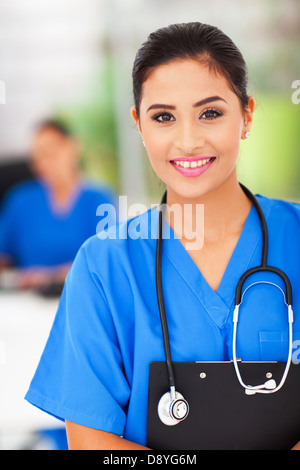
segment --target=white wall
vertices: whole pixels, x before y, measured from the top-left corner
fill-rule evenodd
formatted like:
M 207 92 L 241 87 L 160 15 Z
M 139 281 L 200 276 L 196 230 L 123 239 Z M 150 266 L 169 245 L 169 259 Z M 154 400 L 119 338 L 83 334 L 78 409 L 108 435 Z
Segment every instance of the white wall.
M 0 107 L 0 158 L 17 156 L 26 152 L 29 144 L 33 125 L 40 119 L 51 113 L 56 104 L 75 103 L 83 97 L 90 79 L 93 75 L 101 57 L 99 53 L 101 32 L 101 3 L 96 0 L 35 0 L 0 0 L 0 80 L 4 80 L 6 87 L 6 104 Z

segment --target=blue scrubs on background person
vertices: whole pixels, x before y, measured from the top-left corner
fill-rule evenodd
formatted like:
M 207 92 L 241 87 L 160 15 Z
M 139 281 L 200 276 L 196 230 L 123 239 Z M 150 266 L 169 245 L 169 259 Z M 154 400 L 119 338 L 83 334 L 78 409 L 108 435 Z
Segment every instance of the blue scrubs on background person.
M 81 245 L 90 237 L 96 233 L 97 225 L 101 219 L 97 213 L 97 208 L 103 204 L 112 204 L 117 212 L 117 199 L 113 190 L 108 186 L 87 181 L 83 177 L 79 167 L 80 147 L 67 128 L 53 120 L 46 120 L 38 126 L 32 145 L 31 154 L 31 163 L 35 179 L 20 184 L 10 189 L 0 207 L 0 264 L 3 260 L 4 268 L 14 267 L 17 272 L 16 281 L 14 287 L 19 290 L 26 288 L 36 289 L 44 293 L 51 291 L 54 283 L 54 292 L 57 296 L 68 271 Z M 43 435 L 50 436 L 57 449 L 67 449 L 67 443 L 65 429 L 43 430 Z
M 50 267 L 62 265 L 73 261 L 78 250 L 85 240 L 95 234 L 97 225 L 100 219 L 96 214 L 97 207 L 102 204 L 111 204 L 117 209 L 117 201 L 116 196 L 110 188 L 86 181 L 80 181 L 67 205 L 62 208 L 57 208 L 53 203 L 49 187 L 40 178 L 29 182 L 22 183 L 10 190 L 3 203 L 0 213 L 0 254 L 10 257 L 17 268 L 44 267 Z
M 158 218 L 158 211 L 154 207 L 140 216 L 117 225 L 119 236 L 100 240 L 96 235 L 85 242 L 79 251 L 67 277 L 57 313 L 48 341 L 26 396 L 26 400 L 61 420 L 68 420 L 89 427 L 115 433 L 139 444 L 146 445 L 147 432 L 148 370 L 150 361 L 165 361 L 164 348 L 156 294 L 155 271 L 155 258 Z M 171 237 L 163 241 L 162 260 L 162 278 L 172 357 L 173 361 L 226 361 L 232 359 L 232 318 L 236 285 L 240 277 L 247 269 L 260 264 L 262 248 L 261 226 L 256 210 L 252 207 L 217 291 L 211 288 L 179 240 L 171 230 Z M 248 290 L 240 310 L 237 355 L 244 360 L 286 360 L 288 351 L 288 331 L 287 312 L 280 291 L 271 285 L 259 284 Z M 294 340 L 300 340 L 300 294 L 299 290 L 300 266 L 300 205 L 259 196 L 258 200 L 265 215 L 269 233 L 268 264 L 278 267 L 289 276 L 293 290 L 294 326 Z M 244 288 L 257 280 L 275 281 L 280 286 L 282 281 L 272 273 L 258 273 L 246 282 Z M 139 228 L 139 237 L 126 236 L 132 223 Z
M 9 191 L 0 207 L 0 256 L 10 260 L 16 268 L 42 268 L 49 267 L 53 268 L 72 263 L 78 250 L 84 241 L 95 233 L 99 218 L 96 213 L 98 206 L 105 203 L 116 205 L 116 196 L 113 190 L 105 184 L 87 182 L 81 172 L 79 164 L 81 152 L 81 145 L 65 125 L 52 119 L 47 119 L 39 124 L 32 139 L 30 154 L 30 163 L 34 179 L 14 187 Z M 67 271 L 63 271 L 62 282 Z

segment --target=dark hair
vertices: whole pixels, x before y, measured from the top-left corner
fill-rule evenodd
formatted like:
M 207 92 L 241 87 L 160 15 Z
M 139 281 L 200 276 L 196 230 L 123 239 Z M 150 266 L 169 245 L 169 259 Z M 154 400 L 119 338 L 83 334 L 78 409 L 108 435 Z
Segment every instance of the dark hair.
M 71 136 L 71 132 L 67 125 L 60 121 L 55 119 L 54 119 L 49 118 L 39 122 L 36 127 L 36 132 L 39 132 L 46 129 L 51 129 L 56 131 L 65 137 L 69 137 Z
M 156 67 L 177 59 L 187 58 L 196 59 L 208 66 L 210 71 L 223 75 L 227 80 L 232 89 L 239 99 L 243 110 L 245 110 L 248 104 L 247 85 L 247 71 L 244 59 L 240 51 L 229 37 L 216 27 L 210 25 L 197 22 L 174 24 L 151 33 L 138 51 L 135 58 L 132 74 L 134 102 L 138 118 L 142 92 L 142 86 L 149 76 L 151 72 Z

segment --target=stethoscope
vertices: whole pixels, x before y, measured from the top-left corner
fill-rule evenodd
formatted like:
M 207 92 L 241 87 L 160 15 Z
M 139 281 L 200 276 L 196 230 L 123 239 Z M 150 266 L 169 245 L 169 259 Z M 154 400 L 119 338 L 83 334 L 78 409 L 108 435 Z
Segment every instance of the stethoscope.
M 248 270 L 242 275 L 236 287 L 235 300 L 235 305 L 233 315 L 233 339 L 232 346 L 233 362 L 238 381 L 245 390 L 246 394 L 251 395 L 257 393 L 268 394 L 277 392 L 284 384 L 291 364 L 292 356 L 293 329 L 292 290 L 290 282 L 286 274 L 278 268 L 267 265 L 268 243 L 268 233 L 265 218 L 262 210 L 256 198 L 247 188 L 240 184 L 244 192 L 253 204 L 259 217 L 262 231 L 263 241 L 261 265 Z M 246 385 L 241 377 L 236 354 L 236 344 L 237 328 L 239 313 L 239 309 L 247 290 L 258 283 L 271 284 L 280 290 L 283 295 L 285 303 L 288 309 L 289 337 L 289 345 L 287 362 L 281 379 L 278 386 L 273 378 L 263 384 L 255 386 Z M 158 304 L 162 329 L 165 355 L 170 391 L 165 393 L 161 398 L 158 405 L 158 413 L 159 417 L 164 424 L 171 426 L 175 425 L 182 421 L 188 416 L 189 410 L 189 404 L 180 393 L 176 391 L 167 322 L 166 318 L 162 287 L 161 272 L 162 243 L 163 237 L 163 222 L 166 205 L 167 192 L 165 191 L 159 207 L 159 214 L 158 235 L 156 251 L 156 285 Z M 246 288 L 242 295 L 242 288 L 247 278 L 253 274 L 263 271 L 268 271 L 277 274 L 284 281 L 286 293 L 277 285 L 270 282 L 262 281 L 255 282 Z

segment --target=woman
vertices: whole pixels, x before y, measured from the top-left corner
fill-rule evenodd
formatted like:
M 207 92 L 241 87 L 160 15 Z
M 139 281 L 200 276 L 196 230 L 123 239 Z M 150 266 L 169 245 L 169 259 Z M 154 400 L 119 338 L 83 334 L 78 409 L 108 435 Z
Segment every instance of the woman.
M 167 205 L 181 208 L 182 217 L 170 216 L 171 236 L 164 241 L 162 260 L 162 277 L 173 361 L 223 361 L 232 359 L 232 316 L 235 288 L 239 277 L 247 269 L 260 263 L 262 245 L 261 230 L 256 212 L 238 183 L 236 165 L 241 140 L 249 137 L 255 103 L 253 98 L 247 96 L 246 67 L 241 54 L 229 38 L 215 27 L 198 23 L 190 23 L 164 28 L 153 33 L 137 53 L 133 69 L 134 104 L 131 113 L 144 142 L 152 167 L 167 187 Z M 116 239 L 92 239 L 82 247 L 68 276 L 53 329 L 40 364 L 27 395 L 30 402 L 66 421 L 70 449 L 143 449 L 147 444 L 148 369 L 150 361 L 165 361 L 161 327 L 156 297 L 155 260 L 158 212 L 156 207 L 134 219 L 140 230 L 140 237 L 127 237 L 132 220 L 118 226 L 120 237 Z M 281 308 L 273 303 L 274 294 L 259 286 L 248 306 L 255 305 L 254 314 L 242 317 L 239 328 L 238 356 L 246 360 L 267 360 L 270 352 L 275 360 L 285 360 L 286 348 L 275 341 L 271 352 L 266 347 L 265 336 L 259 332 L 286 331 L 286 318 Z M 300 210 L 298 205 L 272 200 L 259 196 L 259 202 L 267 219 L 270 232 L 270 261 L 287 272 L 293 285 L 299 275 L 299 263 L 293 264 L 300 252 L 295 237 L 300 231 Z M 197 206 L 204 207 L 204 243 L 190 247 L 190 232 L 203 229 L 195 219 Z M 299 304 L 300 299 L 296 291 L 294 302 L 296 331 L 300 331 Z M 272 304 L 272 313 L 262 315 L 269 300 Z M 291 252 L 283 253 L 283 246 L 291 247 Z M 287 233 L 283 225 L 288 221 L 290 229 Z
M 11 189 L 5 199 L 0 215 L 0 259 L 7 267 L 12 266 L 18 269 L 17 276 L 17 287 L 24 288 L 37 288 L 54 283 L 62 283 L 75 256 L 82 243 L 96 232 L 96 227 L 99 220 L 96 215 L 97 208 L 100 204 L 107 203 L 116 204 L 116 199 L 112 190 L 83 180 L 79 167 L 80 148 L 78 142 L 70 133 L 66 126 L 54 120 L 46 120 L 39 125 L 34 136 L 31 151 L 31 165 L 34 176 L 33 180 L 21 184 Z

